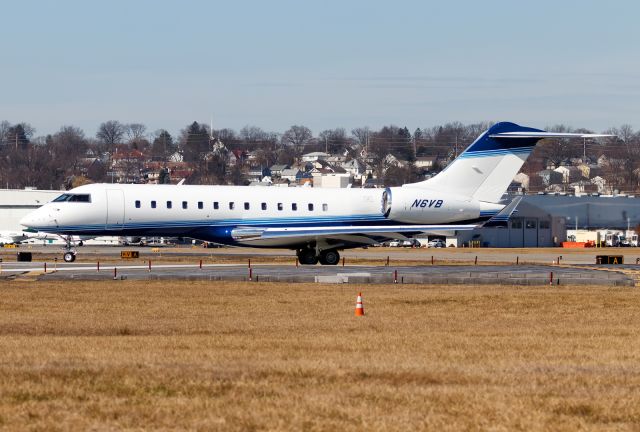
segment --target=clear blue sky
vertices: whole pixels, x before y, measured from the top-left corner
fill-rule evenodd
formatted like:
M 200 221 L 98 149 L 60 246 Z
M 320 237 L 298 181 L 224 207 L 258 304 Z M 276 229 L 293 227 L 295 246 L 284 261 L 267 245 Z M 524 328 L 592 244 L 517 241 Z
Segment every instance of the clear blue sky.
M 0 120 L 31 122 L 39 135 L 55 132 L 63 124 L 79 126 L 91 137 L 101 122 L 112 119 L 146 124 L 149 130 L 167 128 L 172 134 L 194 120 L 208 122 L 212 114 L 215 128 L 228 127 L 238 129 L 248 124 L 281 133 L 293 124 L 304 124 L 317 133 L 326 128 L 395 125 L 417 128 L 453 121 L 509 120 L 539 128 L 558 123 L 598 130 L 627 123 L 640 128 L 640 25 L 640 1 L 395 1 L 153 1 L 149 0 L 111 1 L 1 1 L 0 37 Z

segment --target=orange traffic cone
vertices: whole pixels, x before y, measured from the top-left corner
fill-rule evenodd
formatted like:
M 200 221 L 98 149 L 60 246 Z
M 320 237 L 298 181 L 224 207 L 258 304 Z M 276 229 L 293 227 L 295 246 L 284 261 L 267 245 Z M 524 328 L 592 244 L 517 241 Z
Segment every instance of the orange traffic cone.
M 365 314 L 362 300 L 362 296 L 360 292 L 357 298 L 355 312 L 355 316 L 364 316 Z

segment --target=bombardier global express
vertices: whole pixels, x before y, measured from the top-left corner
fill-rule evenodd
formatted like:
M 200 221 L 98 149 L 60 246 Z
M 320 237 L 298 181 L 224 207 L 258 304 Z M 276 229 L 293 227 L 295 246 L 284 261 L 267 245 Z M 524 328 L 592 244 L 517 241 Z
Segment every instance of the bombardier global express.
M 266 188 L 238 186 L 103 184 L 91 184 L 72 189 L 23 218 L 19 223 L 32 229 L 58 234 L 68 240 L 63 259 L 68 262 L 75 261 L 76 254 L 70 236 L 84 235 L 95 236 L 179 236 L 232 245 L 296 249 L 300 264 L 338 264 L 340 250 L 368 245 L 391 239 L 408 239 L 420 234 L 470 230 L 485 224 L 504 223 L 515 209 L 517 200 L 507 205 L 500 203 L 501 197 L 539 140 L 546 138 L 576 138 L 599 137 L 608 135 L 557 133 L 502 122 L 494 125 L 482 134 L 439 174 L 425 181 L 380 189 Z

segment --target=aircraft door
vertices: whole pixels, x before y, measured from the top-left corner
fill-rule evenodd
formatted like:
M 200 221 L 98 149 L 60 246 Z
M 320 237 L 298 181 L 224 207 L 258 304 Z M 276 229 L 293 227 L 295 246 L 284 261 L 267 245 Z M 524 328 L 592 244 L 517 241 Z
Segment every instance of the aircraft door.
M 105 228 L 111 230 L 122 230 L 124 226 L 124 215 L 125 211 L 123 191 L 114 189 L 106 189 L 107 197 L 107 201 L 106 224 Z

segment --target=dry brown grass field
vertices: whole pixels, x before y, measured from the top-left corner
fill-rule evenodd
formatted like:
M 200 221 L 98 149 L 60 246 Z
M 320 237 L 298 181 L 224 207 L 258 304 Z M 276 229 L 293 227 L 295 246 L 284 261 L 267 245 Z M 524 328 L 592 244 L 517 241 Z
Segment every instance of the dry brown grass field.
M 640 430 L 640 293 L 634 289 L 588 287 L 438 287 L 420 286 L 286 285 L 252 283 L 148 282 L 113 281 L 44 283 L 0 282 L 0 430 L 120 430 L 124 429 L 263 430 Z M 363 292 L 366 317 L 353 317 L 357 291 Z

